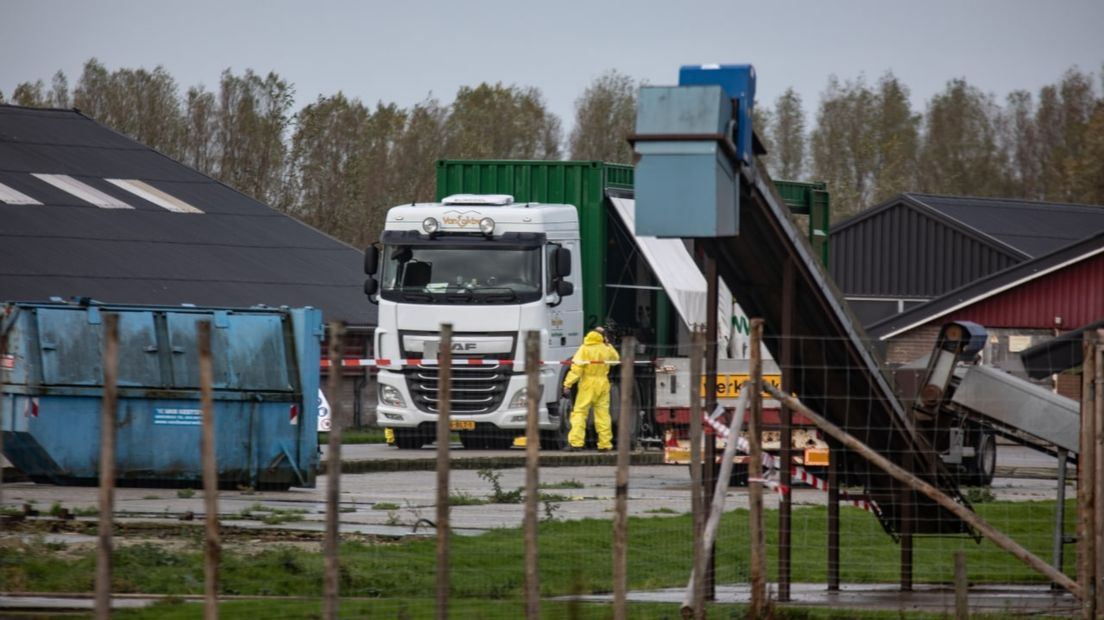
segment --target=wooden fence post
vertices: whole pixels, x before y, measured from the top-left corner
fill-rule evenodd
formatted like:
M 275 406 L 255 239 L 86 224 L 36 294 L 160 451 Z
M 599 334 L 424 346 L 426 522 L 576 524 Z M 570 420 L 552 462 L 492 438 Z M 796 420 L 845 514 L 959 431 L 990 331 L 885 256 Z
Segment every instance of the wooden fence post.
M 763 526 L 763 506 L 762 487 L 759 481 L 762 477 L 762 394 L 763 390 L 762 369 L 762 336 L 764 323 L 762 319 L 752 319 L 750 344 L 751 364 L 750 374 L 751 404 L 748 428 L 749 454 L 748 466 L 749 518 L 751 593 L 750 617 L 759 618 L 766 607 L 765 576 L 765 565 L 766 553 Z
M 627 335 L 622 342 L 620 382 L 620 397 L 618 425 L 615 498 L 615 508 L 613 536 L 614 563 L 613 567 L 614 585 L 614 620 L 625 620 L 627 616 L 627 580 L 628 506 L 629 466 L 632 437 L 631 430 L 634 425 L 632 419 L 636 414 L 632 407 L 633 397 L 635 353 L 636 339 Z
M 339 615 L 339 516 L 342 434 L 346 420 L 340 414 L 343 401 L 342 397 L 343 367 L 341 361 L 343 353 L 344 323 L 331 321 L 328 326 L 328 354 L 329 362 L 328 387 L 331 407 L 327 449 L 327 470 L 326 517 L 324 571 L 324 612 L 327 620 L 336 620 Z M 305 395 L 308 403 L 312 395 Z M 314 432 L 314 429 L 303 429 L 307 432 Z
M 966 564 L 965 552 L 961 550 L 957 550 L 954 556 L 954 576 L 955 598 L 955 614 L 956 620 L 968 620 L 969 616 L 968 593 L 968 582 Z
M 539 618 L 540 607 L 538 561 L 538 531 L 537 509 L 539 498 L 539 451 L 540 447 L 539 424 L 540 374 L 541 369 L 540 350 L 540 331 L 528 331 L 526 339 L 525 369 L 527 380 L 526 462 L 526 500 L 524 520 L 525 552 L 525 598 L 526 618 L 531 620 Z
M 436 584 L 437 618 L 443 620 L 448 619 L 449 589 L 450 585 L 449 572 L 449 472 L 451 391 L 452 349 L 452 323 L 442 323 L 441 328 L 441 336 L 438 352 L 438 416 L 436 428 L 437 470 L 437 577 Z
M 105 620 L 111 617 L 113 506 L 115 482 L 117 406 L 118 314 L 105 313 L 103 317 L 104 342 L 102 359 L 103 371 L 103 389 L 101 419 L 99 479 L 99 505 L 95 600 L 95 615 L 98 620 Z
M 704 346 L 701 330 L 694 330 L 692 337 L 690 364 L 690 379 L 688 388 L 690 405 L 691 502 L 693 531 L 693 572 L 697 577 L 694 583 L 692 602 L 695 618 L 704 618 L 705 578 L 709 550 L 704 547 L 704 504 L 702 444 L 702 412 L 700 391 L 702 385 L 702 361 Z
M 1095 616 L 1096 553 L 1094 520 L 1095 492 L 1095 400 L 1093 395 L 1095 374 L 1095 334 L 1087 331 L 1083 337 L 1082 394 L 1080 416 L 1080 432 L 1077 493 L 1078 511 L 1077 537 L 1078 541 L 1078 581 L 1084 595 L 1081 602 L 1082 618 L 1092 620 Z
M 215 427 L 213 405 L 213 371 L 211 333 L 211 322 L 207 320 L 197 322 L 202 421 L 201 451 L 205 514 L 205 619 L 212 620 L 218 618 L 218 573 L 220 550 L 220 538 L 218 518 L 218 477 L 215 447 Z
M 1097 487 L 1104 481 L 1104 330 L 1097 330 L 1094 351 L 1094 387 L 1093 391 L 1094 403 L 1094 480 Z M 1104 492 L 1095 488 L 1093 514 L 1094 530 L 1095 564 L 1093 588 L 1095 613 L 1099 616 L 1104 614 L 1104 588 L 1101 581 L 1104 576 Z

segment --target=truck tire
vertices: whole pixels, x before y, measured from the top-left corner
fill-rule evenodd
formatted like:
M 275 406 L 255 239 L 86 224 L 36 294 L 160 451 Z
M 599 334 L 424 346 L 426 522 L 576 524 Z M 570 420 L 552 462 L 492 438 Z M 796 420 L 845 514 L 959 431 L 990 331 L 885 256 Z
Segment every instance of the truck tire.
M 562 450 L 568 446 L 567 436 L 568 434 L 568 419 L 570 415 L 572 401 L 567 398 L 561 397 L 556 406 L 550 405 L 550 417 L 558 417 L 559 421 L 558 427 L 553 430 L 544 430 L 540 431 L 540 446 L 542 450 Z M 559 414 L 555 416 L 551 410 L 554 406 Z
M 964 484 L 972 486 L 989 486 L 995 474 L 996 450 L 995 436 L 991 433 L 981 431 L 977 432 L 977 442 L 975 446 L 975 454 L 965 465 Z
M 409 429 L 393 428 L 396 448 L 407 450 L 419 449 L 426 443 L 427 437 L 421 430 L 417 428 Z

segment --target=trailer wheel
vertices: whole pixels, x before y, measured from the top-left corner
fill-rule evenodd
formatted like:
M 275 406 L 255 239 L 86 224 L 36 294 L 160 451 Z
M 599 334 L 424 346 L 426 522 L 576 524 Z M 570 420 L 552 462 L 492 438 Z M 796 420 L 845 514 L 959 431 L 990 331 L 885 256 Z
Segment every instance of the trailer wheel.
M 966 465 L 966 470 L 965 474 L 966 484 L 974 486 L 986 486 L 990 485 L 995 474 L 996 452 L 996 444 L 994 434 L 985 432 L 979 432 L 974 456 Z
M 395 428 L 394 431 L 395 444 L 397 448 L 405 450 L 420 449 L 426 442 L 426 436 L 419 428 L 409 429 Z
M 630 450 L 634 449 L 638 446 L 641 427 L 640 410 L 638 396 L 635 391 L 632 393 L 631 406 L 631 410 L 625 418 L 630 425 Z M 616 447 L 620 434 L 619 427 L 622 419 L 620 408 L 621 402 L 620 385 L 611 386 L 611 405 L 610 409 L 613 431 L 613 442 Z

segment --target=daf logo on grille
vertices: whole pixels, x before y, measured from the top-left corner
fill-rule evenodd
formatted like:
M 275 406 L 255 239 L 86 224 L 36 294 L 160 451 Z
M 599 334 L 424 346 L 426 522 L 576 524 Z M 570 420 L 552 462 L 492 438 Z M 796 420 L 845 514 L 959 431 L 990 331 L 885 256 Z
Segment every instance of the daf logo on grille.
M 452 350 L 455 351 L 465 352 L 466 351 L 475 351 L 477 348 L 477 344 L 473 342 L 469 342 L 463 343 L 457 342 L 452 344 Z

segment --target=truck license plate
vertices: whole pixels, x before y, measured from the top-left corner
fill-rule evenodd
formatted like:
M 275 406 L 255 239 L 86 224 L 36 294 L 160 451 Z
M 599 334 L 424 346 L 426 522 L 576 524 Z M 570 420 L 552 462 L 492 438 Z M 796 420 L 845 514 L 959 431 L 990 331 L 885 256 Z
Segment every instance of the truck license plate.
M 475 430 L 476 426 L 475 422 L 471 420 L 450 420 L 450 430 Z

